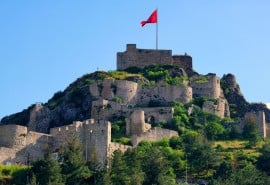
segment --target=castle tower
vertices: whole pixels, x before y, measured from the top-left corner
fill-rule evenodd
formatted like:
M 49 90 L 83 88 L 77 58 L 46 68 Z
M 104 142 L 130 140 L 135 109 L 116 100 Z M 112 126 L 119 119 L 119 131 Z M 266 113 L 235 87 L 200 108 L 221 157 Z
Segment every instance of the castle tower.
M 0 136 L 0 146 L 11 148 L 21 148 L 25 146 L 26 144 L 27 127 L 16 125 L 12 125 L 4 125 L 0 126 L 0 131 L 1 129 Z

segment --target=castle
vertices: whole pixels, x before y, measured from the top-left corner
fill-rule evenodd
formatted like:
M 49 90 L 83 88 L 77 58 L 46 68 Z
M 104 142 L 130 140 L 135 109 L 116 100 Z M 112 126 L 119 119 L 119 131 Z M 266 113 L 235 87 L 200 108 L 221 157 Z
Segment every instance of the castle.
M 170 122 L 172 120 L 174 111 L 170 104 L 176 100 L 185 103 L 190 102 L 192 98 L 201 96 L 217 100 L 215 101 L 205 101 L 202 107 L 203 111 L 215 114 L 222 118 L 230 116 L 229 106 L 220 85 L 220 78 L 213 74 L 204 75 L 206 80 L 202 81 L 198 80 L 198 76 L 193 72 L 192 63 L 192 57 L 188 55 L 172 55 L 172 50 L 159 50 L 137 49 L 135 44 L 128 44 L 125 52 L 121 52 L 117 53 L 117 70 L 123 70 L 133 66 L 142 67 L 155 64 L 160 65 L 174 65 L 178 66 L 184 70 L 186 75 L 192 79 L 181 85 L 166 85 L 162 84 L 155 86 L 144 86 L 137 82 L 125 80 L 107 79 L 91 83 L 87 88 L 87 92 L 91 98 L 91 102 L 88 104 L 91 117 L 83 121 L 75 121 L 69 125 L 52 128 L 46 133 L 49 128 L 50 122 L 50 110 L 40 104 L 35 105 L 32 109 L 27 127 L 16 125 L 0 125 L 0 163 L 25 163 L 43 157 L 45 148 L 49 146 L 52 150 L 56 152 L 67 143 L 68 138 L 76 135 L 83 147 L 84 156 L 86 160 L 95 155 L 101 164 L 105 164 L 106 159 L 116 150 L 124 151 L 131 147 L 135 147 L 140 141 L 145 140 L 154 141 L 174 136 L 178 136 L 178 132 L 151 126 L 164 121 Z M 132 146 L 119 144 L 111 141 L 111 127 L 112 123 L 108 120 L 113 120 L 114 117 L 126 117 L 126 135 L 131 137 Z M 158 106 L 149 107 L 150 102 L 158 102 Z M 266 136 L 265 126 L 260 131 Z M 263 121 L 263 116 L 258 116 L 259 121 Z M 116 97 L 122 101 L 115 101 Z

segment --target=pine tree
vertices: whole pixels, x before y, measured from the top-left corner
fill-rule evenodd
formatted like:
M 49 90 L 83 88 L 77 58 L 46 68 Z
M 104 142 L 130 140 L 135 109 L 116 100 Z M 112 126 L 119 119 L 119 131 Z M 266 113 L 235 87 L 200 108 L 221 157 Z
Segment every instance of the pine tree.
M 67 142 L 67 146 L 64 147 L 60 154 L 60 157 L 62 172 L 65 178 L 65 184 L 68 185 L 80 185 L 84 183 L 91 176 L 90 171 L 87 167 L 85 162 L 83 158 L 82 149 L 81 145 L 80 145 L 77 137 L 76 136 L 72 136 Z
M 47 185 L 49 182 L 55 185 L 62 185 L 64 184 L 62 178 L 60 166 L 59 167 L 58 161 L 54 160 L 50 155 L 45 155 L 44 159 L 36 160 L 38 161 L 33 162 L 32 167 L 33 177 L 36 177 L 36 182 L 40 185 Z M 32 183 L 34 183 L 34 179 L 31 179 Z

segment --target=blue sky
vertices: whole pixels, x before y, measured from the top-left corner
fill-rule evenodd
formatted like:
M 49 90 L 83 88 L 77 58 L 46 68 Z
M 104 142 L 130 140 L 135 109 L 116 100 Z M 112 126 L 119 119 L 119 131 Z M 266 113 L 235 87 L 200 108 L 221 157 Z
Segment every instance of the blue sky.
M 251 0 L 223 0 L 218 1 L 208 0 L 172 0 L 168 1 L 160 0 L 116 0 L 112 1 L 98 0 L 56 0 L 24 0 L 0 0 L 0 7 L 0 87 L 0 119 L 4 116 L 18 112 L 37 102 L 45 103 L 56 92 L 64 89 L 72 82 L 84 74 L 94 72 L 98 69 L 107 71 L 116 69 L 116 52 L 126 50 L 126 43 L 136 43 L 138 48 L 155 49 L 155 24 L 147 24 L 143 29 L 140 25 L 140 20 L 147 19 L 154 9 L 158 8 L 159 18 L 159 49 L 172 49 L 173 54 L 182 54 L 186 52 L 193 57 L 193 65 L 195 70 L 202 74 L 215 73 L 220 77 L 228 73 L 234 74 L 247 101 L 252 102 L 270 102 L 270 87 L 268 83 L 270 76 L 269 70 L 270 64 L 270 26 L 269 22 L 270 12 L 270 0 L 264 0 L 257 1 Z

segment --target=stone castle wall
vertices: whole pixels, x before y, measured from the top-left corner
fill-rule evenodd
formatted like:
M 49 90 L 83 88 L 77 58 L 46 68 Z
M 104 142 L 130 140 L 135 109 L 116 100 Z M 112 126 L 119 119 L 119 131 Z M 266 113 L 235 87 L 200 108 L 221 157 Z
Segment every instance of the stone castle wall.
M 148 106 L 149 102 L 153 102 L 154 101 L 163 104 L 167 102 L 180 101 L 186 103 L 191 101 L 192 99 L 192 88 L 187 86 L 158 86 L 154 87 L 140 86 L 140 88 L 138 91 L 136 103 L 141 106 Z
M 109 152 L 109 156 L 112 156 L 114 151 L 119 150 L 124 153 L 126 150 L 132 148 L 132 146 L 125 145 L 113 142 L 111 142 L 110 145 L 109 150 L 110 148 Z
M 6 153 L 2 155 L 1 154 L 0 161 L 2 163 L 7 162 L 18 163 L 16 162 L 27 164 L 25 163 L 29 160 L 31 161 L 35 159 L 42 158 L 44 153 L 44 149 L 47 147 L 51 140 L 51 136 L 41 133 L 30 131 L 28 131 L 27 127 L 16 125 L 2 125 L 4 126 L 0 126 L 0 146 L 1 148 L 0 153 Z M 9 151 L 9 154 L 4 152 Z
M 73 137 L 77 137 L 82 145 L 84 151 L 85 159 L 89 158 L 91 153 L 95 151 L 97 158 L 98 161 L 102 163 L 106 160 L 109 154 L 109 147 L 111 140 L 111 123 L 107 121 L 101 120 L 97 121 L 97 123 L 94 119 L 90 119 L 82 122 L 76 121 L 78 122 L 73 122 L 73 124 L 66 126 L 52 128 L 50 132 L 54 140 L 54 148 L 59 148 L 66 145 L 68 140 L 72 138 Z
M 124 52 L 118 52 L 117 55 L 117 69 L 119 70 L 123 70 L 135 66 L 140 68 L 143 67 L 151 65 L 175 65 L 180 67 L 188 71 L 188 69 L 192 69 L 192 59 L 189 55 L 184 55 L 172 56 L 172 51 L 170 50 L 165 50 L 143 49 L 138 49 L 136 48 L 136 44 L 127 44 L 126 51 Z
M 136 96 L 137 92 L 138 84 L 135 82 L 124 80 L 123 80 L 106 79 L 99 83 L 94 83 L 89 86 L 90 94 L 94 97 L 99 98 L 97 97 L 101 97 L 104 99 L 110 100 L 114 97 L 120 97 L 122 101 L 123 104 L 131 103 L 135 101 L 134 98 Z
M 209 78 L 207 82 L 203 82 L 197 81 L 196 80 L 191 82 L 190 85 L 192 87 L 193 93 L 193 97 L 198 97 L 202 96 L 204 97 L 217 99 L 218 98 L 222 95 L 220 83 L 220 79 L 214 74 L 209 74 L 205 77 Z
M 144 133 L 140 135 L 132 135 L 132 141 L 131 141 L 133 146 L 137 146 L 140 142 L 144 140 L 149 141 L 156 141 L 160 140 L 164 138 L 170 138 L 174 136 L 179 136 L 177 131 L 170 130 L 157 127 L 155 127 L 149 130 L 149 131 Z
M 227 101 L 225 100 L 227 99 L 218 98 L 216 102 L 210 101 L 205 101 L 202 108 L 203 111 L 206 112 L 217 115 L 218 116 L 221 118 L 230 117 L 229 106 Z
M 0 128 L 1 132 L 0 133 L 0 146 L 11 148 L 15 148 L 19 147 L 27 145 L 26 144 L 26 142 L 27 128 L 23 126 L 15 125 L 1 125 Z
M 16 155 L 16 150 L 15 150 L 11 148 L 4 147 L 0 147 L 0 165 L 1 163 L 4 164 L 8 164 L 13 163 L 13 159 L 15 159 Z

